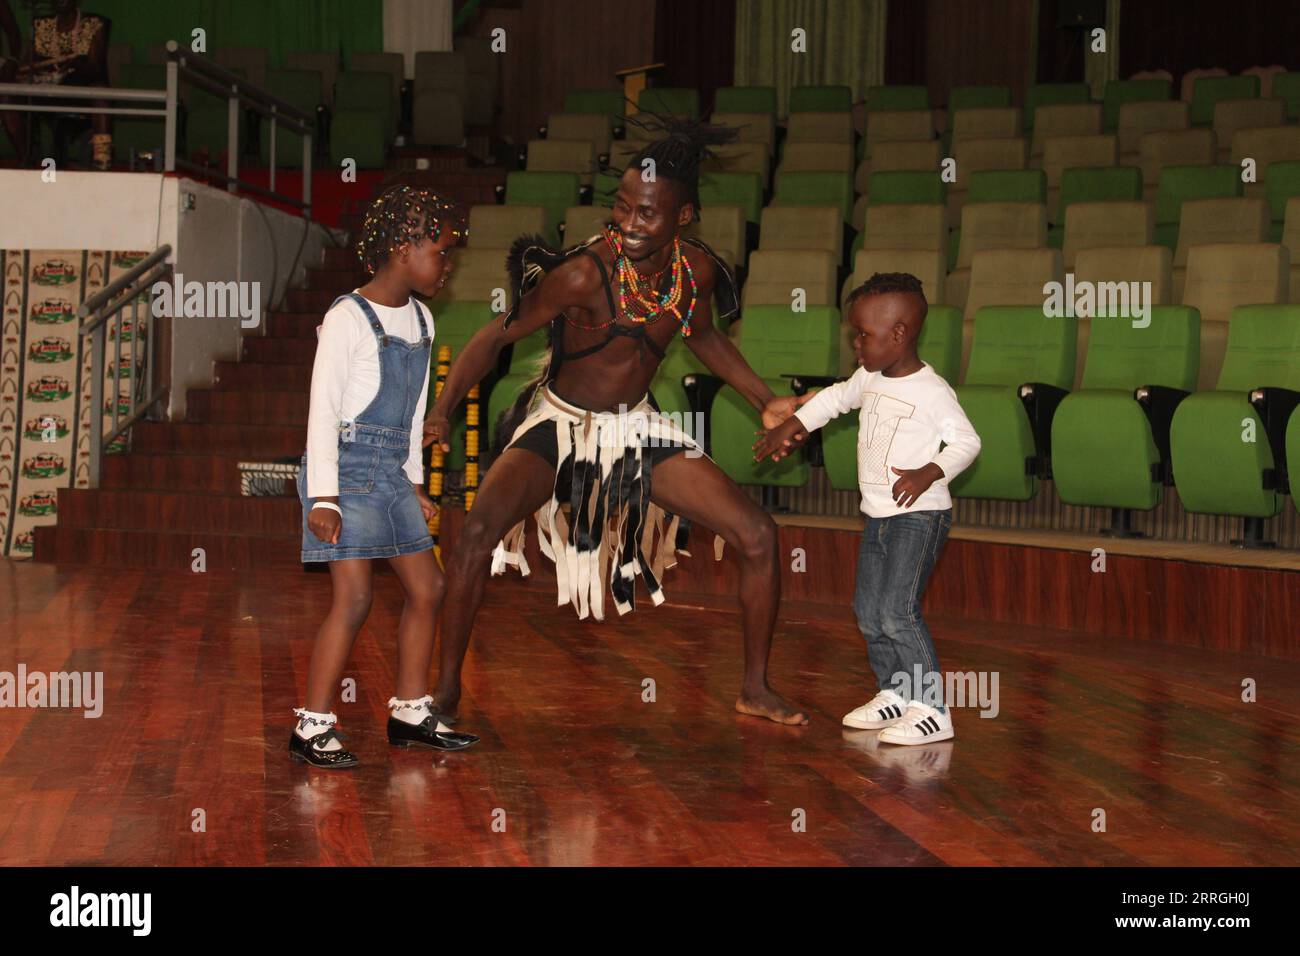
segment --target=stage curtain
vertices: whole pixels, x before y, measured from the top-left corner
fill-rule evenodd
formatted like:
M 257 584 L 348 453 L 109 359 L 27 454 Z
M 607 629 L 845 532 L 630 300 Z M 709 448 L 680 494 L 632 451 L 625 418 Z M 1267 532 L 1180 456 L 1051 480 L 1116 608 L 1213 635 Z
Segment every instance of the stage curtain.
M 206 32 L 207 50 L 210 55 L 221 46 L 251 46 L 267 48 L 270 67 L 279 68 L 285 53 L 295 51 L 342 52 L 345 57 L 352 52 L 371 52 L 383 50 L 383 0 L 280 0 L 255 5 L 244 0 L 172 0 L 166 3 L 146 3 L 139 0 L 82 0 L 83 11 L 103 15 L 112 21 L 111 43 L 132 43 L 135 63 L 145 63 L 147 47 L 173 39 L 188 47 L 194 29 L 201 26 Z M 14 12 L 25 35 L 31 30 L 26 11 L 20 4 Z
M 886 0 L 738 0 L 736 14 L 735 85 L 775 86 L 778 97 L 778 113 L 786 115 L 790 87 L 798 85 L 848 85 L 856 102 L 864 98 L 868 87 L 883 83 L 884 67 Z M 792 31 L 798 27 L 806 31 L 806 53 L 792 52 Z

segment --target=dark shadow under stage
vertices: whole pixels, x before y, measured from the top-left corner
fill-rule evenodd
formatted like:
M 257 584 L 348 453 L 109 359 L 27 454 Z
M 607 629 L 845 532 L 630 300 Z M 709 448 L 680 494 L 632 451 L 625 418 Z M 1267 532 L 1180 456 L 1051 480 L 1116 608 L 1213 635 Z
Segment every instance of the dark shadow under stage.
M 451 756 L 389 749 L 382 730 L 392 685 L 399 586 L 392 574 L 377 575 L 374 607 L 346 675 L 356 680 L 356 702 L 337 706 L 360 769 L 320 772 L 290 761 L 284 749 L 317 624 L 329 599 L 328 576 L 290 572 L 249 575 L 121 570 L 2 561 L 0 573 L 0 672 L 103 672 L 103 713 L 95 720 L 69 709 L 0 708 L 0 864 L 813 865 L 1300 864 L 1300 664 L 1278 658 L 932 615 L 944 670 L 997 673 L 999 713 L 989 720 L 970 707 L 955 710 L 957 740 L 915 749 L 876 744 L 873 733 L 841 730 L 839 717 L 869 697 L 866 653 L 847 608 L 787 600 L 781 610 L 771 667 L 774 685 L 812 713 L 810 727 L 784 728 L 732 712 L 740 666 L 739 616 L 729 599 L 685 596 L 682 573 L 667 575 L 668 604 L 603 623 L 581 622 L 541 584 L 500 578 L 491 583 L 467 667 L 461 726 L 484 738 L 476 749 Z M 1245 679 L 1257 684 L 1258 702 L 1241 701 Z M 643 702 L 645 678 L 654 680 L 655 702 Z

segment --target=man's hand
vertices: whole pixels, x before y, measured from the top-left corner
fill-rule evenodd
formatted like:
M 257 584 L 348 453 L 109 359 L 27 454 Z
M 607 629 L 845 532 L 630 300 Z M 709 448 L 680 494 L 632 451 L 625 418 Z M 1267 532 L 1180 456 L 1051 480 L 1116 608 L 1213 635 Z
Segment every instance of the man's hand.
M 935 481 L 945 477 L 941 467 L 932 462 L 920 468 L 902 470 L 891 466 L 891 472 L 901 476 L 893 485 L 891 493 L 897 505 L 908 509 Z
M 779 461 L 806 442 L 808 435 L 799 419 L 791 415 L 785 422 L 764 432 L 757 432 L 760 436 L 754 445 L 755 459 L 757 461 L 769 456 L 775 461 Z
M 439 506 L 431 499 L 422 485 L 412 484 L 426 524 L 434 518 L 439 512 Z
M 437 440 L 444 452 L 450 452 L 450 442 L 451 428 L 449 420 L 444 416 L 432 411 L 424 420 L 422 447 L 427 447 Z
M 809 392 L 802 396 L 777 396 L 768 401 L 762 411 L 762 424 L 765 429 L 772 429 L 783 423 L 792 416 L 797 409 L 812 398 L 817 393 Z

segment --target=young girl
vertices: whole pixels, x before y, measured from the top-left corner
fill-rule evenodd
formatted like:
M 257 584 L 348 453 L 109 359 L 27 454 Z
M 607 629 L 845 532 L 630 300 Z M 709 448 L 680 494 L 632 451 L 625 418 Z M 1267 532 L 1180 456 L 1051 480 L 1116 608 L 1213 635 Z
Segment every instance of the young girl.
M 334 594 L 331 608 L 316 637 L 309 670 L 305 706 L 293 711 L 300 718 L 290 737 L 290 755 L 317 767 L 346 768 L 358 765 L 355 756 L 341 745 L 331 704 L 354 640 L 371 607 L 372 559 L 388 558 L 407 596 L 398 630 L 398 675 L 387 730 L 390 745 L 459 750 L 478 742 L 474 735 L 451 732 L 430 708 L 433 698 L 425 693 L 434 637 L 435 616 L 445 590 L 443 575 L 434 558 L 427 523 L 438 508 L 424 492 L 420 425 L 425 412 L 433 333 L 431 314 L 411 294 L 436 295 L 450 274 L 449 250 L 468 233 L 460 208 L 428 191 L 402 185 L 389 189 L 368 209 L 357 251 L 371 281 L 333 304 L 320 327 L 312 375 L 307 444 L 297 481 L 303 508 L 302 561 L 329 561 Z

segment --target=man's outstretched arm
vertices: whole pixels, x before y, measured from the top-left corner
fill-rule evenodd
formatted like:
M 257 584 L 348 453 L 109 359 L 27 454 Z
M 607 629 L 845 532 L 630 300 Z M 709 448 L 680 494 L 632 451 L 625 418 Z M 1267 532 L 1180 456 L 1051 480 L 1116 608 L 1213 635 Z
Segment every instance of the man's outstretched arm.
M 477 331 L 454 359 L 441 392 L 425 419 L 427 425 L 438 420 L 447 421 L 473 385 L 481 381 L 496 364 L 500 351 L 508 344 L 519 340 L 543 327 L 562 311 L 585 301 L 599 281 L 594 267 L 586 257 L 576 257 L 545 275 L 540 283 L 521 298 L 515 317 L 509 327 L 505 327 L 505 315 L 496 316 Z M 426 426 L 424 446 L 431 444 L 434 438 Z M 441 435 L 445 449 L 448 435 Z
M 736 390 L 752 405 L 761 411 L 776 396 L 749 365 L 728 337 L 715 326 L 712 313 L 712 301 L 715 274 L 712 261 L 706 259 L 703 267 L 696 270 L 698 296 L 694 313 L 691 320 L 691 334 L 684 339 L 691 350 L 711 372 Z

